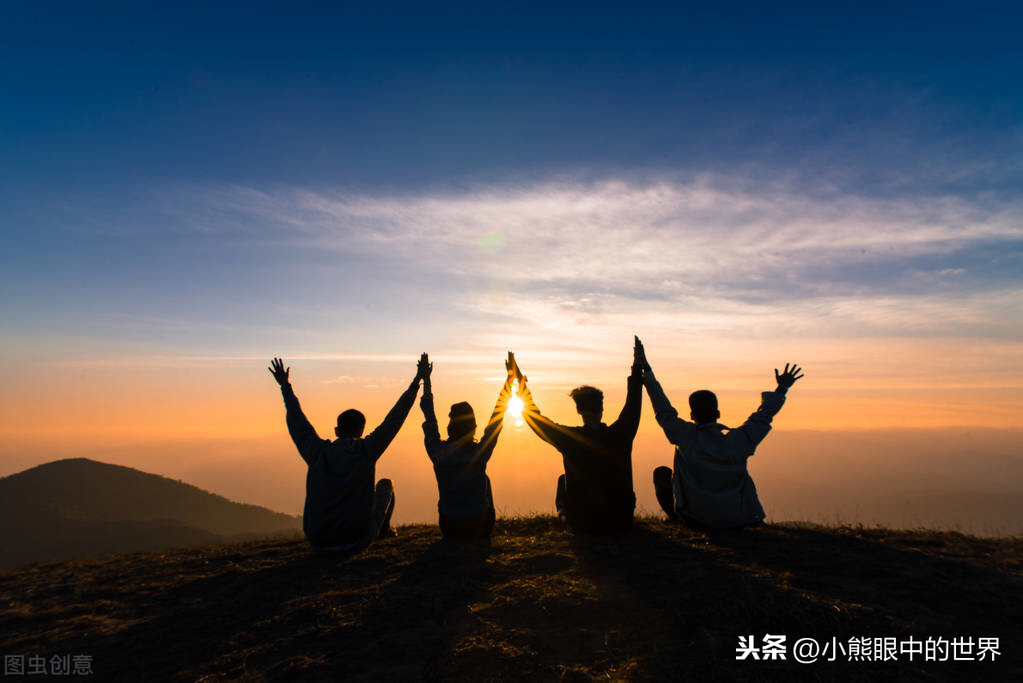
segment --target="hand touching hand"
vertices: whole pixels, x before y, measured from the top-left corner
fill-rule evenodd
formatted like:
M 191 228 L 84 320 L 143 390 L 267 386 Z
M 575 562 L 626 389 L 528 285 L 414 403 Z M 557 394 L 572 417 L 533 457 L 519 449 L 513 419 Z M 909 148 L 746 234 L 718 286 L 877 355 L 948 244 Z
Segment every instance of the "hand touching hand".
M 635 341 L 634 352 L 634 357 L 633 368 L 642 370 L 646 370 L 649 366 L 645 354 L 645 350 L 642 343 L 638 337 L 639 336 L 634 336 Z
M 283 386 L 289 383 L 290 366 L 285 370 L 282 359 L 278 358 L 274 358 L 271 362 L 271 366 L 267 368 L 271 373 L 279 385 Z
M 519 381 L 520 384 L 525 380 L 515 358 L 513 352 L 509 351 L 508 359 L 506 362 L 506 367 L 508 368 L 509 374 Z
M 513 352 L 509 351 L 508 356 L 505 363 L 507 372 L 507 378 L 509 383 L 513 380 L 521 378 L 521 374 L 516 363 Z
M 432 371 L 432 363 L 429 363 L 428 354 L 423 352 L 417 366 L 417 373 L 415 381 L 422 379 L 424 383 L 429 384 Z
M 784 370 L 780 375 L 777 369 L 775 369 L 775 374 L 778 386 L 788 389 L 799 379 L 803 377 L 801 370 L 796 364 L 792 364 L 791 370 L 788 363 L 786 363 Z

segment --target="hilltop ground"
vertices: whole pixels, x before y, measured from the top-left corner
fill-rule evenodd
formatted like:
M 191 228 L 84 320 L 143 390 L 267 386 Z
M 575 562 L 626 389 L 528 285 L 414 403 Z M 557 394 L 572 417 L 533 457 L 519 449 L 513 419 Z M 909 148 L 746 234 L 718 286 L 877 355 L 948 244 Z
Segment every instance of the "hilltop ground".
M 358 555 L 315 555 L 304 542 L 277 540 L 46 564 L 0 574 L 0 655 L 91 654 L 95 679 L 142 680 L 298 679 L 303 680 L 587 680 L 644 679 L 819 680 L 902 679 L 1023 680 L 1023 539 L 981 539 L 950 533 L 783 525 L 743 531 L 709 534 L 646 519 L 626 538 L 573 537 L 550 517 L 499 520 L 492 542 L 444 542 L 436 526 L 409 526 Z M 802 636 L 842 643 L 861 636 L 911 638 L 999 637 L 1001 655 L 993 662 L 910 662 L 906 654 L 892 662 L 792 662 L 791 644 Z M 735 661 L 739 635 L 786 634 L 789 653 L 786 661 Z

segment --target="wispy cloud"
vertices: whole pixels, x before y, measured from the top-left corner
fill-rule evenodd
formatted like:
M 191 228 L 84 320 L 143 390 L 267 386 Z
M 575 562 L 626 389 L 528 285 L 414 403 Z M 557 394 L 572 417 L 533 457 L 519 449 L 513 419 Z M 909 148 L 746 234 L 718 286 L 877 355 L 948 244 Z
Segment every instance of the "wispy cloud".
M 784 181 L 765 187 L 712 175 L 650 182 L 559 180 L 428 194 L 366 196 L 324 191 L 223 188 L 201 192 L 201 203 L 229 226 L 250 225 L 247 236 L 339 253 L 380 264 L 381 276 L 400 268 L 421 273 L 428 285 L 461 287 L 475 294 L 450 301 L 461 310 L 513 318 L 567 332 L 628 315 L 659 327 L 667 315 L 694 331 L 734 331 L 780 329 L 797 334 L 828 329 L 836 333 L 916 333 L 928 330 L 962 334 L 974 327 L 983 332 L 1016 333 L 1021 321 L 1019 298 L 1023 277 L 1009 268 L 993 279 L 979 256 L 966 264 L 963 253 L 987 248 L 1001 254 L 1023 255 L 1023 207 L 993 200 L 982 202 L 955 197 L 874 199 L 823 192 L 803 193 Z M 982 287 L 973 277 L 987 276 Z
M 704 348 L 702 340 L 902 337 L 1020 339 L 1023 325 L 1023 206 L 992 198 L 946 197 L 881 199 L 841 194 L 828 187 L 803 188 L 783 179 L 766 185 L 720 175 L 635 180 L 570 178 L 402 194 L 361 194 L 332 190 L 223 186 L 174 190 L 159 205 L 169 219 L 147 229 L 183 230 L 204 253 L 243 247 L 254 286 L 266 300 L 246 311 L 243 284 L 227 294 L 217 260 L 193 274 L 209 280 L 209 309 L 232 312 L 226 319 L 201 320 L 200 335 L 212 325 L 241 330 L 236 345 L 217 339 L 174 354 L 169 343 L 147 355 L 150 364 L 264 362 L 260 348 L 280 349 L 294 359 L 408 363 L 403 339 L 441 353 L 440 362 L 465 367 L 489 363 L 502 349 L 530 349 L 534 359 L 593 360 L 626 343 L 634 332 L 658 339 L 682 340 L 694 352 Z M 150 321 L 154 336 L 198 328 L 185 305 L 172 318 Z
M 894 200 L 841 195 L 819 188 L 807 193 L 781 181 L 770 186 L 706 176 L 641 182 L 560 180 L 429 193 L 360 195 L 335 191 L 225 187 L 179 192 L 166 219 L 117 242 L 110 256 L 114 287 L 98 288 L 73 259 L 54 305 L 32 308 L 47 325 L 10 325 L 4 340 L 18 342 L 2 366 L 42 416 L 55 395 L 71 395 L 99 380 L 103 386 L 161 386 L 155 400 L 164 402 L 198 381 L 216 380 L 226 405 L 237 399 L 232 390 L 271 384 L 265 368 L 272 355 L 283 355 L 315 392 L 387 394 L 407 384 L 420 351 L 429 351 L 445 390 L 488 402 L 506 350 L 514 350 L 542 400 L 565 406 L 564 390 L 583 381 L 620 393 L 631 361 L 632 334 L 642 336 L 661 379 L 674 396 L 701 385 L 741 395 L 773 379 L 772 368 L 791 359 L 807 366 L 806 393 L 819 392 L 803 423 L 845 424 L 873 401 L 903 401 L 919 424 L 947 423 L 946 404 L 961 406 L 961 423 L 1017 425 L 1023 363 L 1023 208 L 1012 203 L 956 197 Z M 875 419 L 891 420 L 891 413 L 878 409 Z M 83 416 L 95 408 L 80 401 Z
M 245 223 L 299 243 L 340 251 L 444 267 L 448 272 L 476 276 L 489 276 L 516 283 L 562 283 L 576 289 L 580 283 L 611 288 L 632 283 L 702 292 L 707 285 L 781 276 L 791 269 L 824 262 L 840 267 L 863 262 L 891 262 L 926 254 L 948 254 L 980 242 L 1012 242 L 1018 247 L 1023 239 L 1023 207 L 996 203 L 981 205 L 954 197 L 896 200 L 801 194 L 786 184 L 755 188 L 743 183 L 707 176 L 685 181 L 636 184 L 620 181 L 580 183 L 554 181 L 525 186 L 487 187 L 435 195 L 361 196 L 303 190 L 259 191 L 245 187 L 206 191 L 201 200 L 218 208 L 214 215 L 226 225 Z

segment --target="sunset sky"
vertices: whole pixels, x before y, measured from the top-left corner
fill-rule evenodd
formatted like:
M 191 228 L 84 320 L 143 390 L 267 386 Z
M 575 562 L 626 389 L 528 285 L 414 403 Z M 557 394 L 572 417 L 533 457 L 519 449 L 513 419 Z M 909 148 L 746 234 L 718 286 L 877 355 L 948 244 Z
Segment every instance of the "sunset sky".
M 469 399 L 481 421 L 498 394 L 506 350 L 515 350 L 541 408 L 557 421 L 578 423 L 567 391 L 582 382 L 604 387 L 609 420 L 621 408 L 634 333 L 643 338 L 654 369 L 677 407 L 698 387 L 719 392 L 725 424 L 740 423 L 773 384 L 773 369 L 795 360 L 807 370 L 775 424 L 779 431 L 962 427 L 1023 429 L 1023 43 L 1017 36 L 1023 13 L 1003 3 L 859 3 L 844 9 L 807 3 L 733 5 L 516 3 L 501 10 L 477 3 L 327 10 L 302 3 L 175 4 L 10 3 L 0 10 L 0 321 L 0 365 L 6 388 L 0 419 L 0 476 L 55 457 L 84 454 L 214 486 L 246 459 L 246 439 L 259 440 L 260 458 L 284 461 L 301 489 L 302 465 L 284 433 L 283 404 L 266 367 L 271 356 L 284 356 L 305 410 L 324 437 L 340 409 L 359 407 L 375 425 L 411 378 L 419 352 L 432 354 L 438 407 Z M 548 491 L 558 458 L 525 429 L 510 422 L 494 457 L 499 474 Z M 420 441 L 418 404 L 380 468 L 423 503 L 437 494 Z M 645 467 L 671 458 L 646 399 L 636 458 Z M 276 477 L 247 478 L 224 495 L 298 511 L 269 492 Z M 636 466 L 637 489 L 647 501 L 648 472 Z

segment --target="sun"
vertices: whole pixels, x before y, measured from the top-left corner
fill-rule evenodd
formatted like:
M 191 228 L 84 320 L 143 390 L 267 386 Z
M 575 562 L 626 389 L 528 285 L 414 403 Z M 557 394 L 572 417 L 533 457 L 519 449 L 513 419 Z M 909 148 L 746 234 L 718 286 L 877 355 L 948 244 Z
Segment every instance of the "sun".
M 522 416 L 523 404 L 522 400 L 516 395 L 513 395 L 509 401 L 507 409 L 507 414 L 517 420 L 521 420 Z

